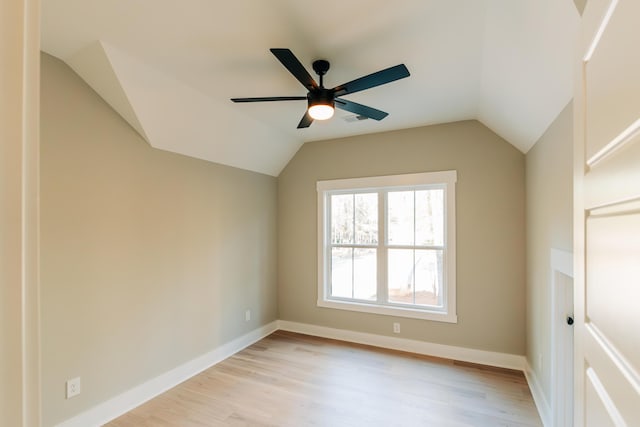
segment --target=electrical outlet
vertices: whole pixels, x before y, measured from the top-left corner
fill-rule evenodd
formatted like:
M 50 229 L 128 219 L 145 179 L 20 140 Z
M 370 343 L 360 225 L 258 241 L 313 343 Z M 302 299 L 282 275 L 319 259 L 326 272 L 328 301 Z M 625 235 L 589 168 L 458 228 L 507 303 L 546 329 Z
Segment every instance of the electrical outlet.
M 397 334 L 399 334 L 401 330 L 400 327 L 400 323 L 396 322 L 394 323 L 393 324 L 393 332 Z
M 245 321 L 250 321 L 251 319 L 251 310 L 249 309 L 248 308 L 245 312 Z
M 81 390 L 81 381 L 80 377 L 75 377 L 77 378 L 70 379 L 66 381 L 66 399 L 67 399 L 71 398 L 80 394 Z

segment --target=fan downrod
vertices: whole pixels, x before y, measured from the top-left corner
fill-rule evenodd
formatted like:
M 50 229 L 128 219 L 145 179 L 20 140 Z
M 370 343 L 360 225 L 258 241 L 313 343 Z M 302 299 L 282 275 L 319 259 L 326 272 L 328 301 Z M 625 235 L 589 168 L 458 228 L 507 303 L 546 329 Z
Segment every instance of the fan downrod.
M 328 61 L 324 60 L 317 60 L 312 63 L 312 67 L 315 72 L 319 75 L 320 83 L 320 87 L 323 88 L 323 76 L 326 74 L 330 67 L 330 63 Z

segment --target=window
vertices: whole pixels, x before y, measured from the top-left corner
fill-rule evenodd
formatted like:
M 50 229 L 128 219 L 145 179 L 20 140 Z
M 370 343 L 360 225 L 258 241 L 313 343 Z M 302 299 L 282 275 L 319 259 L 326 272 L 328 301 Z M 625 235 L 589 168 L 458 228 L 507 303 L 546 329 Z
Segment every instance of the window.
M 455 194 L 456 170 L 428 173 L 323 181 L 317 182 L 318 198 L 318 270 L 319 274 L 318 295 L 318 306 L 456 323 L 455 296 Z

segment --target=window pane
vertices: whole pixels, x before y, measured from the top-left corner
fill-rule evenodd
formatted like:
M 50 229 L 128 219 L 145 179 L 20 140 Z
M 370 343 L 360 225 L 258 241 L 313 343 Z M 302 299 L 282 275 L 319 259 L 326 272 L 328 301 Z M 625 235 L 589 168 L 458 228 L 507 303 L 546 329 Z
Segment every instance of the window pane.
M 355 242 L 358 244 L 377 244 L 378 240 L 378 193 L 363 193 L 355 195 Z
M 414 250 L 408 249 L 388 249 L 388 302 L 414 304 Z
M 389 192 L 387 196 L 388 210 L 388 227 L 387 231 L 388 235 L 388 243 L 394 245 L 414 245 L 414 191 L 397 191 L 395 192 Z
M 377 296 L 377 258 L 375 249 L 364 249 L 356 248 L 354 251 L 354 260 L 353 264 L 354 298 L 368 300 L 376 300 Z
M 335 244 L 352 244 L 354 240 L 353 220 L 354 210 L 354 199 L 353 194 L 349 194 L 345 195 L 331 195 L 331 241 Z
M 415 250 L 415 304 L 433 306 L 443 306 L 442 292 L 443 286 L 443 250 Z
M 415 212 L 416 218 L 415 225 L 416 245 L 435 246 L 442 246 L 444 243 L 444 189 L 433 189 L 431 190 L 423 190 L 415 192 Z
M 352 284 L 353 276 L 353 248 L 332 248 L 331 273 L 331 296 L 352 298 L 353 294 Z
M 436 173 L 427 173 L 364 178 L 318 181 L 317 185 L 319 206 L 318 227 L 322 234 L 318 256 L 319 265 L 324 267 L 318 273 L 318 306 L 452 322 L 456 322 L 455 303 L 455 274 L 448 275 L 448 271 L 455 271 L 454 241 L 448 242 L 446 236 L 455 235 L 455 184 L 457 175 L 456 171 L 440 171 Z

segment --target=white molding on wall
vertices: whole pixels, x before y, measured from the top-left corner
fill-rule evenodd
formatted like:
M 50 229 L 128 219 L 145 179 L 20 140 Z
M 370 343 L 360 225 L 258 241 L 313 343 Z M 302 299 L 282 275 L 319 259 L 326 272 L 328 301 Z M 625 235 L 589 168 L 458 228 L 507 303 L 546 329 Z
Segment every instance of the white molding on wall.
M 552 427 L 551 418 L 551 409 L 535 372 L 528 362 L 525 361 L 525 366 L 524 373 L 526 378 L 536 406 L 544 427 Z
M 346 341 L 378 347 L 455 360 L 523 371 L 526 365 L 525 356 L 512 354 L 493 352 L 414 340 L 403 338 L 386 336 L 307 324 L 288 321 L 278 320 L 278 329 L 281 330 Z
M 494 352 L 386 336 L 281 320 L 277 320 L 252 331 L 203 355 L 133 388 L 86 411 L 57 425 L 57 427 L 77 427 L 100 426 L 118 417 L 175 386 L 231 356 L 276 331 L 281 330 L 396 350 L 478 364 L 523 371 L 526 377 L 537 407 L 545 427 L 549 427 L 550 409 L 533 371 L 528 364 L 524 356 L 505 353 Z
M 545 427 L 551 427 L 551 414 L 550 407 L 534 372 L 526 360 L 525 356 L 487 351 L 400 338 L 351 331 L 288 321 L 278 320 L 278 330 L 294 332 L 327 338 L 345 341 L 420 354 L 497 367 L 523 371 L 540 417 Z
M 233 340 L 203 355 L 177 367 L 161 375 L 135 387 L 84 412 L 57 425 L 57 427 L 77 427 L 100 426 L 114 419 L 205 370 L 267 336 L 277 330 L 278 321 L 273 321 Z
M 552 271 L 558 271 L 572 278 L 574 277 L 573 270 L 573 253 L 571 252 L 560 250 L 555 248 L 551 248 L 550 255 L 550 263 Z

